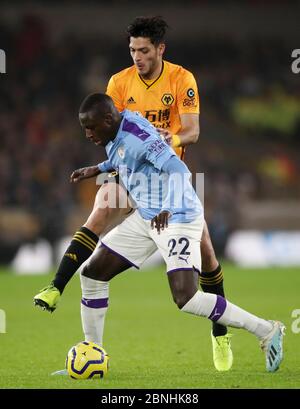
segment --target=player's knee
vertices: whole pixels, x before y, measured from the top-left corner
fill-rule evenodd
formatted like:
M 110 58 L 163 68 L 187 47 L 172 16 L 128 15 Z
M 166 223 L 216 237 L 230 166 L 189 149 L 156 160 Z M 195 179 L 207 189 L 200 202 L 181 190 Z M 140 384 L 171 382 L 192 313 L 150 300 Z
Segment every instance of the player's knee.
M 106 208 L 94 208 L 93 211 L 84 225 L 86 227 L 93 232 L 98 235 L 100 235 L 107 226 L 110 215 L 110 209 Z
M 210 237 L 207 233 L 202 236 L 201 242 L 201 246 L 202 266 L 202 271 L 210 271 L 215 269 L 218 265 L 218 263 L 214 250 Z
M 185 291 L 179 291 L 174 294 L 173 295 L 173 299 L 179 309 L 182 309 L 192 297 L 192 295 Z
M 209 271 L 213 270 L 217 267 L 219 263 L 218 262 L 215 254 L 213 250 L 207 247 L 204 248 L 203 249 L 201 245 L 202 264 L 202 271 Z
M 94 222 L 94 223 L 104 222 L 111 214 L 114 209 L 110 209 L 107 207 L 103 208 L 96 208 L 94 209 L 92 214 Z
M 203 230 L 203 233 L 201 239 L 201 251 L 206 253 L 207 256 L 211 256 L 214 255 L 214 250 L 209 233 L 208 232 L 207 228 Z
M 86 277 L 96 280 L 101 280 L 105 281 L 105 277 L 103 275 L 103 271 L 104 271 L 98 263 L 96 263 L 91 259 L 83 268 L 81 274 Z
M 126 190 L 116 183 L 107 183 L 102 185 L 98 191 L 95 199 L 94 208 L 99 208 L 103 209 L 107 208 L 111 209 L 122 208 L 127 208 L 128 202 Z
M 168 277 L 173 299 L 177 306 L 181 309 L 194 295 L 198 290 L 198 275 L 196 271 L 192 270 L 188 271 L 184 270 L 176 270 L 169 274 L 168 273 Z
M 88 278 L 95 279 L 95 275 L 93 271 L 92 270 L 90 265 L 86 264 L 83 268 L 81 274 L 81 275 L 86 277 Z
M 110 220 L 114 219 L 114 218 L 119 216 L 121 212 L 120 213 L 120 208 L 116 206 L 108 207 L 110 206 L 95 206 L 89 218 L 90 222 L 94 224 L 101 224 L 106 223 Z M 125 208 L 124 212 L 128 209 L 126 208 Z

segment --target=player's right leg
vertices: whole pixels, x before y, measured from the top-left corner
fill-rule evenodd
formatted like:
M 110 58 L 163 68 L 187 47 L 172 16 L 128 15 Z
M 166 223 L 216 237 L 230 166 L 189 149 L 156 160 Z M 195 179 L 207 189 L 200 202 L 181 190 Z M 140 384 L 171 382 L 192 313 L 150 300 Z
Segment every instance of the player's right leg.
M 245 329 L 256 336 L 259 340 L 262 348 L 265 353 L 266 365 L 267 372 L 273 372 L 277 370 L 283 358 L 283 345 L 284 325 L 278 321 L 270 321 L 260 318 L 233 304 L 221 296 L 202 292 L 197 289 L 197 278 L 195 272 L 191 270 L 184 270 L 180 269 L 171 271 L 168 275 L 169 282 L 174 301 L 181 310 L 181 311 L 205 317 L 220 324 L 236 328 L 241 328 Z
M 212 321 L 222 325 L 245 329 L 253 334 L 257 336 L 266 355 L 267 371 L 274 371 L 278 368 L 283 356 L 282 351 L 283 331 L 284 325 L 278 322 L 267 321 L 252 314 L 231 303 L 222 296 L 210 293 L 206 293 L 198 290 L 198 276 L 201 266 L 201 256 L 199 242 L 199 233 L 203 228 L 204 220 L 200 217 L 189 223 L 170 223 L 167 229 L 158 234 L 156 230 L 152 230 L 150 234 L 152 238 L 159 248 L 167 266 L 167 271 L 169 283 L 174 300 L 177 305 L 182 311 L 205 317 Z
M 50 285 L 41 290 L 34 298 L 34 304 L 50 311 L 54 311 L 66 285 L 78 269 L 91 255 L 98 244 L 99 236 L 109 230 L 110 226 L 115 225 L 122 221 L 131 210 L 125 189 L 117 183 L 106 183 L 101 186 L 97 193 L 93 209 L 85 224 L 75 233 L 67 249 L 64 254 L 54 278 Z

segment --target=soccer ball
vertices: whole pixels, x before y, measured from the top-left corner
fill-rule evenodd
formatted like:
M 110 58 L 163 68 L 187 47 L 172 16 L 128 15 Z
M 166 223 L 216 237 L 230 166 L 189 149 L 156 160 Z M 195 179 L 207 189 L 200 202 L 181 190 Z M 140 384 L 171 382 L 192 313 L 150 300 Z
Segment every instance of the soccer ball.
M 68 353 L 66 360 L 66 368 L 71 378 L 76 379 L 101 378 L 106 375 L 108 371 L 108 367 L 109 357 L 104 349 L 100 346 L 92 342 L 82 341 L 76 345 L 71 348 Z

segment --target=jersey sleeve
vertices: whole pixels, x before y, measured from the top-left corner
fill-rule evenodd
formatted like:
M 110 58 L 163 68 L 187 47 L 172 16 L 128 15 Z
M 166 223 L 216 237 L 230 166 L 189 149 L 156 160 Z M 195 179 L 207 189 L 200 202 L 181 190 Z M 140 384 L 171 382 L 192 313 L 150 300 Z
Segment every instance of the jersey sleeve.
M 176 156 L 176 154 L 157 134 L 157 136 L 152 133 L 148 133 L 144 130 L 143 134 L 136 135 L 132 131 L 131 135 L 126 138 L 127 144 L 130 154 L 134 159 L 142 162 L 145 161 L 151 163 L 157 170 L 161 171 L 163 166 L 165 162 L 171 158 L 172 156 Z
M 114 76 L 112 76 L 109 81 L 107 86 L 106 93 L 108 95 L 112 98 L 114 103 L 116 107 L 119 112 L 123 111 L 125 108 L 122 101 L 121 91 L 122 90 L 118 89 Z
M 145 159 L 149 162 L 157 169 L 161 171 L 163 166 L 171 157 L 176 156 L 176 154 L 164 141 L 159 138 L 156 139 L 151 141 L 151 139 L 145 146 Z
M 167 193 L 163 202 L 162 205 L 161 211 L 168 211 L 173 214 L 173 210 L 170 205 L 172 202 L 172 196 L 174 192 L 172 177 L 175 174 L 184 176 L 187 175 L 190 177 L 190 172 L 185 163 L 180 160 L 176 155 L 175 157 L 171 157 L 170 159 L 165 162 L 161 170 L 169 175 L 170 175 L 168 186 Z
M 177 106 L 179 114 L 191 113 L 195 113 L 200 114 L 200 105 L 198 89 L 196 81 L 192 73 L 186 70 L 185 70 L 178 75 L 177 100 Z
M 102 162 L 97 165 L 99 170 L 103 173 L 108 172 L 114 170 L 114 169 L 109 160 L 107 160 Z

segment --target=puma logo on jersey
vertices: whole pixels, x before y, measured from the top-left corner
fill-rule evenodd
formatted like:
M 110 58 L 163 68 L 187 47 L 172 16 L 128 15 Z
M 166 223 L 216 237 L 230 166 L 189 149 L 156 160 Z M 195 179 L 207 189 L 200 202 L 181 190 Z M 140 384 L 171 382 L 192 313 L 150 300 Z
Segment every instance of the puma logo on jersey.
M 181 256 L 178 257 L 179 259 L 185 261 L 188 265 L 188 257 L 190 256 L 188 256 L 185 258 Z
M 127 104 L 131 104 L 136 103 L 136 102 L 133 97 L 131 97 L 127 100 Z
M 73 253 L 66 253 L 65 256 L 68 257 L 73 260 L 77 262 L 78 262 L 77 255 Z

